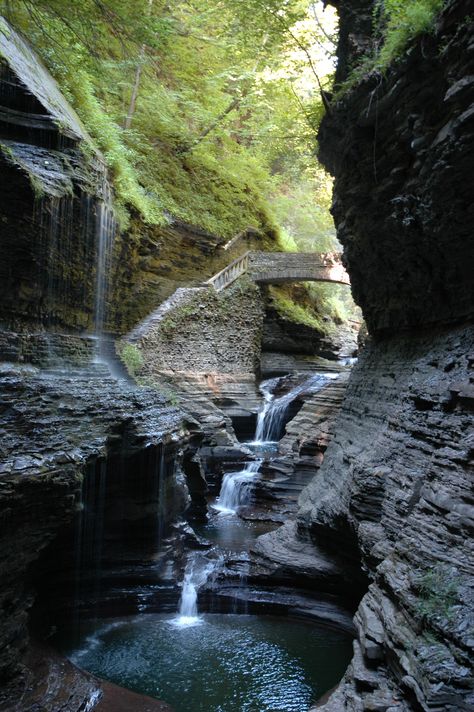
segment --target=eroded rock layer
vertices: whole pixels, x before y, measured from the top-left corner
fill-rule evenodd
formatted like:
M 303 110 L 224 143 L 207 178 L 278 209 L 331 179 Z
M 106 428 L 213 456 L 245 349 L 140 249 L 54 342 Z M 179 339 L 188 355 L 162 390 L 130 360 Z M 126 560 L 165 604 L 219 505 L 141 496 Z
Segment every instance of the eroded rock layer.
M 176 452 L 193 421 L 189 417 L 187 426 L 181 412 L 170 406 L 155 391 L 134 388 L 131 384 L 111 378 L 106 368 L 98 366 L 74 371 L 41 371 L 32 367 L 20 367 L 4 364 L 0 372 L 2 421 L 0 456 L 0 502 L 2 513 L 0 532 L 1 623 L 0 628 L 0 679 L 4 682 L 21 671 L 20 661 L 28 642 L 28 616 L 40 582 L 52 600 L 58 594 L 53 576 L 67 570 L 72 577 L 79 564 L 67 543 L 74 538 L 73 520 L 101 499 L 101 491 L 113 493 L 103 509 L 105 552 L 118 541 L 124 549 L 124 535 L 131 546 L 140 541 L 144 531 L 150 531 L 156 541 L 157 503 L 170 487 L 167 510 L 163 515 L 164 530 L 187 505 L 185 492 L 175 488 L 177 471 L 172 461 L 166 469 L 162 463 L 169 458 L 168 452 Z M 9 688 L 5 688 L 5 697 L 0 693 L 0 706 L 11 702 Z M 44 557 L 45 549 L 54 541 L 53 557 L 48 562 Z M 97 551 L 95 539 L 97 527 L 93 524 L 92 551 Z M 94 562 L 87 558 L 81 579 Z M 62 561 L 63 547 L 68 558 Z
M 419 36 L 385 74 L 370 73 L 332 104 L 320 132 L 321 157 L 336 178 L 334 214 L 356 300 L 362 308 L 372 336 L 352 374 L 336 430 L 318 475 L 300 497 L 299 536 L 309 534 L 323 551 L 348 552 L 357 548 L 371 583 L 355 617 L 358 634 L 352 662 L 341 685 L 321 708 L 328 712 L 468 710 L 474 706 L 472 659 L 473 632 L 472 541 L 474 518 L 472 491 L 473 459 L 473 293 L 472 192 L 474 57 L 471 10 L 473 2 L 448 1 L 432 35 Z M 372 1 L 350 3 L 337 1 L 341 22 L 339 81 L 347 78 L 348 69 L 372 43 Z
M 335 177 L 334 214 L 355 299 L 362 309 L 371 332 L 473 317 L 474 283 L 472 276 L 474 244 L 471 238 L 471 227 L 474 217 L 472 166 L 474 158 L 474 128 L 472 103 L 474 99 L 474 49 L 471 13 L 474 5 L 470 0 L 450 0 L 433 35 L 423 35 L 394 62 L 384 77 L 374 70 L 332 104 L 320 130 L 320 157 Z M 347 78 L 348 64 L 357 64 L 359 53 L 371 45 L 372 1 L 352 3 L 337 1 L 341 17 L 340 51 L 343 57 L 337 75 L 341 81 Z
M 366 347 L 352 375 L 334 437 L 318 475 L 300 498 L 299 524 L 321 547 L 338 552 L 348 550 L 355 539 L 372 582 L 355 618 L 359 634 L 354 661 L 339 692 L 326 710 L 392 709 L 397 710 L 470 710 L 473 679 L 469 661 L 472 650 L 473 597 L 472 578 L 474 509 L 472 505 L 473 433 L 472 350 L 474 346 L 474 335 L 470 327 L 395 339 Z

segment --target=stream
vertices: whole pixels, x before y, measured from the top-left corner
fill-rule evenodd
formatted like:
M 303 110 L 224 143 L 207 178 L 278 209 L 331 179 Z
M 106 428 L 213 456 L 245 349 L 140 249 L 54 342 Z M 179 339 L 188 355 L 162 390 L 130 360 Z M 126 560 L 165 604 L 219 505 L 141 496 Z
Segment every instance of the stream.
M 65 643 L 63 649 L 73 662 L 99 676 L 140 693 L 166 701 L 178 712 L 305 712 L 321 696 L 339 681 L 351 657 L 352 639 L 347 632 L 298 618 L 278 617 L 258 612 L 250 616 L 245 602 L 250 549 L 257 536 L 275 528 L 275 524 L 263 521 L 248 521 L 239 517 L 239 509 L 253 505 L 255 485 L 263 462 L 276 456 L 292 404 L 299 395 L 315 392 L 324 386 L 335 374 L 313 374 L 282 394 L 276 395 L 283 379 L 275 378 L 261 383 L 262 403 L 253 440 L 243 444 L 249 459 L 243 470 L 224 472 L 219 496 L 209 502 L 207 523 L 194 526 L 196 534 L 208 542 L 207 549 L 188 552 L 181 585 L 180 599 L 175 613 L 146 613 L 118 618 L 86 620 L 81 622 L 79 638 Z M 212 612 L 214 606 L 208 603 L 217 579 L 225 580 L 228 562 L 237 560 L 239 568 L 237 606 L 227 612 Z M 157 485 L 159 496 L 163 480 L 162 476 Z

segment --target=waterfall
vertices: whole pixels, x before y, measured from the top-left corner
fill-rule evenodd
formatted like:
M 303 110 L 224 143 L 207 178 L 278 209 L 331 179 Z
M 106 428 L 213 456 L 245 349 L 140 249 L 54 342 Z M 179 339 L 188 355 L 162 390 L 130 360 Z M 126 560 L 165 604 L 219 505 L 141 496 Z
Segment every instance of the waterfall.
M 197 591 L 196 586 L 193 580 L 193 569 L 189 568 L 185 572 L 179 610 L 179 618 L 182 624 L 187 624 L 194 623 L 198 619 L 197 598 Z
M 85 473 L 80 495 L 78 515 L 74 537 L 75 580 L 74 607 L 74 617 L 77 625 L 80 607 L 84 602 L 83 598 L 96 608 L 100 596 L 102 569 L 107 478 L 107 464 L 105 460 L 98 460 L 88 465 Z
M 112 192 L 107 179 L 106 168 L 102 167 L 100 171 L 101 179 L 101 200 L 97 203 L 96 216 L 96 255 L 95 278 L 94 315 L 94 331 L 96 339 L 96 362 L 105 364 L 108 368 L 111 375 L 116 378 L 122 378 L 124 374 L 115 359 L 115 351 L 104 333 L 107 314 L 107 304 L 109 296 L 110 279 L 113 263 L 113 255 L 117 226 L 113 208 Z
M 312 375 L 283 395 L 277 398 L 274 397 L 272 391 L 281 379 L 272 379 L 265 381 L 261 384 L 260 389 L 264 397 L 264 405 L 258 416 L 255 440 L 254 444 L 261 444 L 265 442 L 274 442 L 280 440 L 283 434 L 284 427 L 287 421 L 287 412 L 291 404 L 296 398 L 302 394 L 309 394 L 317 392 L 330 380 L 337 378 L 338 374 L 325 374 L 317 373 Z
M 198 591 L 209 579 L 211 575 L 216 569 L 222 558 L 216 559 L 209 559 L 199 552 L 193 552 L 189 558 L 185 570 L 178 613 L 178 617 L 172 620 L 173 625 L 180 627 L 198 625 L 202 623 L 202 618 L 199 617 L 197 603 Z
M 106 307 L 109 289 L 109 276 L 112 264 L 112 256 L 116 231 L 116 223 L 112 208 L 110 188 L 104 176 L 103 191 L 103 198 L 97 206 L 97 215 L 96 234 L 97 238 L 96 257 L 96 272 L 94 318 L 95 333 L 100 344 L 103 338 L 104 325 L 106 314 Z
M 218 500 L 214 506 L 217 511 L 224 514 L 235 514 L 238 508 L 249 503 L 251 496 L 253 482 L 263 460 L 258 459 L 248 463 L 245 469 L 238 472 L 230 472 L 225 474 L 222 483 L 220 494 Z
M 274 397 L 274 390 L 283 378 L 278 377 L 262 382 L 260 389 L 264 399 L 262 407 L 257 416 L 255 439 L 250 445 L 260 447 L 276 442 L 282 437 L 284 427 L 287 421 L 287 412 L 290 405 L 299 395 L 318 392 L 330 379 L 338 378 L 338 374 L 323 374 L 317 373 L 312 375 L 283 395 L 277 398 Z M 242 471 L 225 473 L 223 479 L 219 496 L 213 508 L 222 514 L 236 514 L 241 506 L 249 504 L 251 498 L 253 486 L 263 460 L 263 458 L 250 461 Z
M 279 378 L 274 378 L 262 382 L 260 386 L 260 390 L 264 398 L 263 406 L 257 415 L 257 422 L 254 443 L 263 443 L 265 440 L 264 433 L 265 435 L 267 415 L 271 409 L 273 400 L 274 400 L 273 390 L 277 385 L 281 379 Z
M 158 466 L 157 489 L 157 548 L 160 549 L 163 538 L 166 513 L 166 491 L 165 484 L 166 470 L 165 449 L 165 445 L 161 443 L 161 449 L 160 456 L 157 462 Z

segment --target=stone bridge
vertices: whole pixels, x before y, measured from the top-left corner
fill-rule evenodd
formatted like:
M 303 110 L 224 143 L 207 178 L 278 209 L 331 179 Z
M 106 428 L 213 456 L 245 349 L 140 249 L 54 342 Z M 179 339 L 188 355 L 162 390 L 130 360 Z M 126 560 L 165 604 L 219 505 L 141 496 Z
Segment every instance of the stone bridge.
M 231 263 L 207 282 L 218 291 L 225 288 L 243 274 L 247 274 L 251 280 L 258 284 L 279 284 L 289 282 L 312 281 L 331 282 L 350 285 L 349 277 L 342 263 L 340 253 L 299 253 L 277 252 L 253 252 L 249 251 Z
M 134 345 L 141 352 L 142 364 L 140 375 L 160 380 L 163 376 L 183 388 L 185 382 L 195 379 L 193 387 L 197 398 L 208 392 L 210 375 L 215 379 L 213 388 L 219 397 L 235 400 L 239 384 L 245 383 L 248 393 L 256 394 L 255 373 L 260 361 L 262 325 L 264 318 L 264 301 L 257 285 L 305 281 L 319 281 L 349 284 L 349 279 L 338 254 L 257 252 L 253 251 L 242 255 L 213 277 L 197 286 L 179 288 L 120 341 L 119 350 L 125 349 L 127 342 Z M 238 290 L 227 289 L 244 275 L 248 277 Z
M 349 285 L 349 277 L 342 264 L 340 253 L 301 253 L 248 251 L 200 286 L 180 288 L 135 327 L 124 339 L 129 342 L 138 343 L 149 334 L 158 329 L 163 321 L 184 310 L 197 298 L 202 298 L 206 292 L 221 292 L 245 274 L 256 284 L 276 284 L 289 282 L 310 281 L 330 282 Z

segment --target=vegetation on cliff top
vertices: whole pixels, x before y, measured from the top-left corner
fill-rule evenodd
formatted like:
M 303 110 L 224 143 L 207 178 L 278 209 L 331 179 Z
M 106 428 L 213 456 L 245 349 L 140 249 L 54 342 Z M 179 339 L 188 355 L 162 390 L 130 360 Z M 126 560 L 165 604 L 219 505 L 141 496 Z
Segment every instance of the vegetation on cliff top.
M 330 54 L 330 30 L 309 0 L 228 0 L 192 2 L 179 0 L 171 4 L 161 0 L 84 0 L 76 4 L 61 0 L 0 0 L 0 10 L 35 46 L 107 160 L 124 218 L 131 207 L 150 223 L 165 223 L 170 215 L 227 238 L 250 225 L 272 232 L 279 223 L 289 234 L 294 227 L 290 196 L 300 194 L 306 231 L 324 242 L 314 249 L 326 249 L 335 240 L 329 217 L 327 178 L 314 159 L 316 130 L 323 110 L 317 82 L 324 81 L 315 70 L 318 58 Z M 316 215 L 321 184 L 321 215 Z M 324 73 L 331 69 L 331 62 L 326 60 Z
M 373 8 L 373 42 L 369 52 L 353 69 L 346 81 L 338 88 L 337 97 L 359 82 L 361 78 L 373 71 L 384 73 L 392 62 L 402 55 L 414 38 L 423 33 L 431 32 L 435 25 L 436 18 L 445 3 L 445 0 L 375 0 Z
M 382 37 L 382 43 L 378 58 L 379 65 L 384 68 L 395 58 L 401 54 L 413 38 L 422 33 L 431 31 L 434 26 L 436 17 L 444 4 L 444 0 L 377 0 L 375 7 L 375 17 L 376 29 Z

